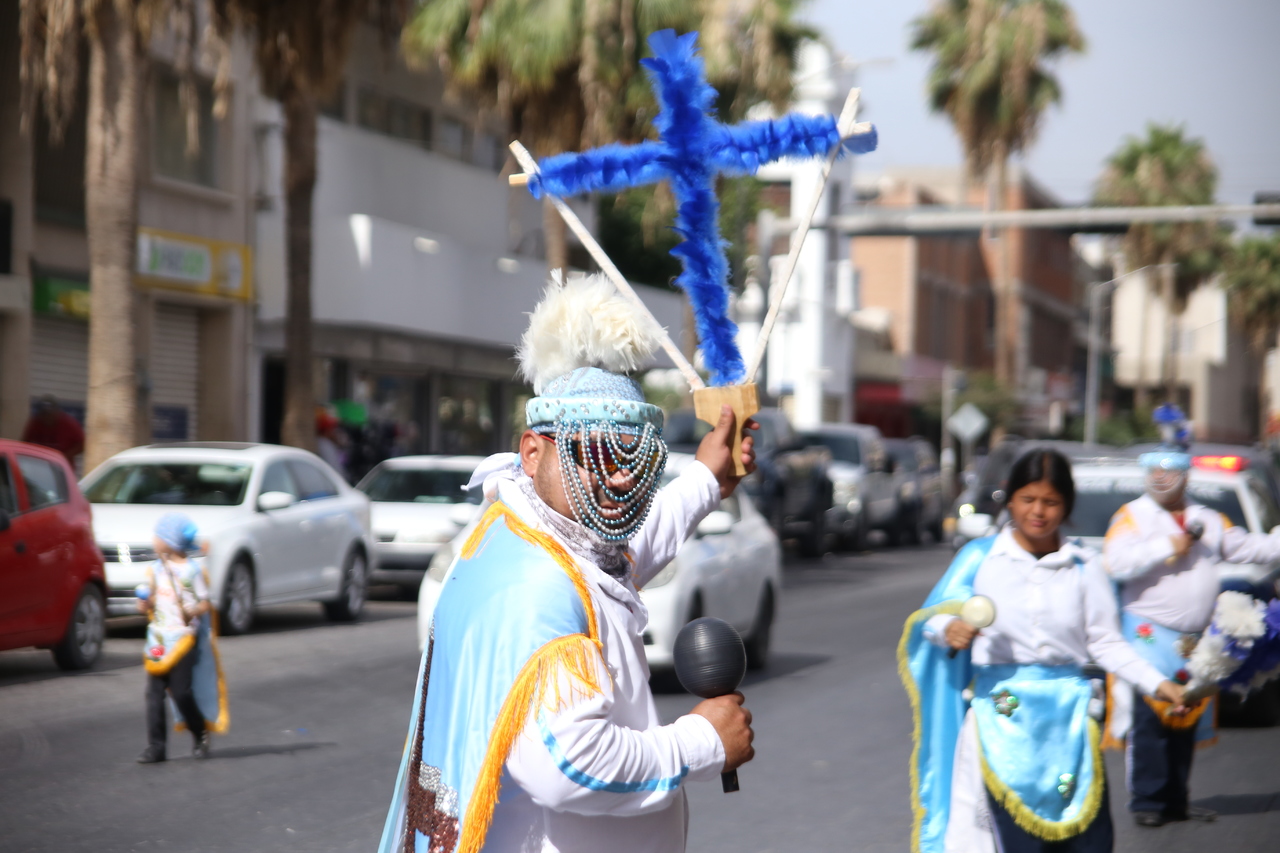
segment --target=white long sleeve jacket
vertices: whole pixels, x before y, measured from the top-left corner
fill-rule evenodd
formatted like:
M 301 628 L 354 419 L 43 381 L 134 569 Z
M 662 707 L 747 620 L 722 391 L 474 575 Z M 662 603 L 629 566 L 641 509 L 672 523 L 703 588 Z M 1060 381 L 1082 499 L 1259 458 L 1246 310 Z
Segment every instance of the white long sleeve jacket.
M 714 779 L 724 766 L 725 754 L 715 729 L 705 717 L 689 714 L 662 726 L 648 683 L 649 671 L 641 639 L 649 617 L 636 589 L 673 559 L 698 522 L 720 502 L 719 486 L 711 472 L 698 462 L 656 495 L 649 518 L 629 547 L 634 563 L 632 575 L 623 583 L 579 558 L 595 607 L 603 649 L 600 695 L 578 700 L 557 714 L 532 713 L 506 764 L 499 801 L 484 850 L 507 853 L 678 853 L 685 848 L 688 812 L 683 782 Z M 547 533 L 518 487 L 509 481 L 497 484 L 500 498 L 526 522 Z
M 1122 506 L 1112 519 L 1103 549 L 1104 566 L 1112 578 L 1121 583 L 1121 605 L 1124 610 L 1179 632 L 1190 633 L 1203 631 L 1210 623 L 1219 590 L 1217 565 L 1221 562 L 1240 563 L 1269 562 L 1280 558 L 1280 534 L 1255 534 L 1229 524 L 1220 513 L 1188 500 L 1184 517 L 1186 523 L 1201 522 L 1205 531 L 1184 557 L 1174 559 L 1174 539 L 1185 532 L 1173 516 L 1146 494 Z

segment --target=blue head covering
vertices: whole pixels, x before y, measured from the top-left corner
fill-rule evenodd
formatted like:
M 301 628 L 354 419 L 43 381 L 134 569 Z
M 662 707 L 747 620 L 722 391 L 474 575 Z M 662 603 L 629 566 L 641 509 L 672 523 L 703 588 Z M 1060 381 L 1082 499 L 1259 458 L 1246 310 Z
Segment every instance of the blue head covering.
M 1139 466 L 1149 470 L 1186 471 L 1191 467 L 1191 455 L 1175 447 L 1163 448 L 1141 454 L 1138 458 Z
M 664 421 L 663 409 L 645 401 L 641 385 L 630 377 L 595 367 L 580 367 L 547 383 L 540 396 L 530 399 L 526 405 L 526 418 L 530 429 L 541 434 L 554 434 L 558 420 L 567 424 L 586 424 L 612 422 L 623 435 L 640 435 L 649 423 L 660 436 Z
M 155 535 L 167 545 L 177 551 L 184 553 L 188 553 L 197 549 L 196 538 L 198 530 L 194 522 L 183 513 L 166 513 L 158 520 L 155 530 Z

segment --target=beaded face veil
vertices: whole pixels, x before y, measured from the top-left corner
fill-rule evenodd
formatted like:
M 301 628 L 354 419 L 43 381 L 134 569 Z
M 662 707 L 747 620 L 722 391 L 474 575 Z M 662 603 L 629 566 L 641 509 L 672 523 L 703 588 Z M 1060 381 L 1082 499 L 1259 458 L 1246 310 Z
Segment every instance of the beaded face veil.
M 577 523 L 609 542 L 623 542 L 635 534 L 646 518 L 669 455 L 662 437 L 663 410 L 646 402 L 640 384 L 623 372 L 637 369 L 657 349 L 657 331 L 649 318 L 637 314 L 605 278 L 580 276 L 565 283 L 555 280 L 534 312 L 519 351 L 523 373 L 533 384 L 537 395 L 526 404 L 527 427 L 555 443 L 565 495 Z M 591 476 L 582 478 L 580 468 Z

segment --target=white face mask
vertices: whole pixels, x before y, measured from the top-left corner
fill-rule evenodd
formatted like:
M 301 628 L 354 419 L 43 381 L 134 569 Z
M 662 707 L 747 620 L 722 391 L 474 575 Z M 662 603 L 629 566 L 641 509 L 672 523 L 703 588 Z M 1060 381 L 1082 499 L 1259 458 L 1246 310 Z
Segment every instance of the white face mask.
M 1147 472 L 1145 480 L 1145 487 L 1148 494 L 1158 503 L 1163 505 L 1174 502 L 1180 499 L 1185 490 L 1188 479 L 1188 473 L 1183 471 L 1160 469 L 1154 469 Z

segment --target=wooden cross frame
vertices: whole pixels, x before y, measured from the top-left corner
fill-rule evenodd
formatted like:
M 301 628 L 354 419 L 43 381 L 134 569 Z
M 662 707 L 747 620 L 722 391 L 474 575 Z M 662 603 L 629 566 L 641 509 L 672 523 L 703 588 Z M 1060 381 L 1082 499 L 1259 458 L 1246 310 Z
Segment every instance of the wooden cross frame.
M 547 195 L 554 207 L 622 295 L 632 301 L 638 310 L 649 316 L 660 332 L 660 344 L 689 384 L 693 394 L 696 418 L 714 425 L 718 423 L 723 404 L 732 406 L 738 426 L 734 440 L 734 457 L 736 472 L 740 477 L 747 472 L 741 461 L 742 423 L 760 409 L 758 391 L 755 380 L 780 308 L 798 262 L 798 258 L 841 146 L 837 145 L 828 154 L 810 200 L 810 205 L 794 234 L 780 283 L 776 286 L 752 356 L 747 363 L 745 382 L 737 385 L 707 386 L 687 359 L 574 212 L 560 197 Z M 872 131 L 871 124 L 855 122 L 861 89 L 850 90 L 837 124 L 842 140 Z M 536 161 L 520 141 L 513 141 L 509 147 L 524 172 L 508 176 L 512 186 L 524 186 L 539 170 Z

